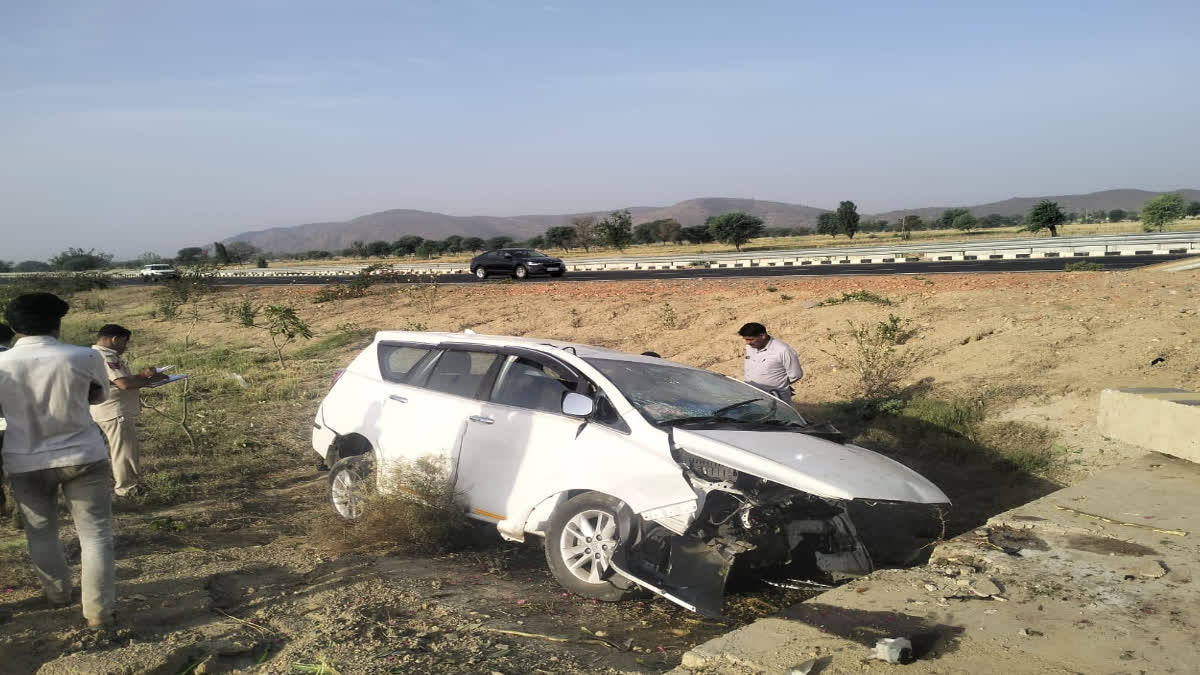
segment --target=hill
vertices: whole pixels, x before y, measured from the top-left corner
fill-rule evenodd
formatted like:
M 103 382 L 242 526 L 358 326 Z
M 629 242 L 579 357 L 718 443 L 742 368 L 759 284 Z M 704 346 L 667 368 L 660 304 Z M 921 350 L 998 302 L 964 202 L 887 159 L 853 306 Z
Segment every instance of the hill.
M 1084 194 L 1035 197 L 1018 197 L 1001 201 L 964 207 L 977 217 L 993 214 L 1006 215 L 1026 215 L 1035 204 L 1044 199 L 1057 202 L 1064 212 L 1081 214 L 1105 212 L 1115 209 L 1122 209 L 1128 212 L 1138 212 L 1147 200 L 1165 193 L 1142 190 L 1126 189 L 1115 189 Z M 892 223 L 905 215 L 914 214 L 926 220 L 935 219 L 945 210 L 954 206 L 940 206 L 888 211 L 870 216 L 876 219 L 882 218 Z M 1187 201 L 1200 200 L 1200 190 L 1184 189 L 1178 190 Z
M 458 216 L 408 209 L 396 209 L 369 214 L 341 222 L 324 222 L 246 232 L 227 238 L 224 242 L 245 241 L 267 251 L 283 253 L 311 250 L 338 250 L 349 247 L 353 241 L 395 240 L 407 235 L 441 239 L 451 235 L 489 237 L 504 236 L 525 239 L 541 233 L 552 226 L 569 224 L 572 218 L 580 216 L 605 217 L 608 211 L 552 215 L 488 216 Z M 729 212 L 740 211 L 760 216 L 772 227 L 814 226 L 817 217 L 826 210 L 804 205 L 751 199 L 711 198 L 689 199 L 667 207 L 629 207 L 636 223 L 668 218 L 675 218 L 685 227 L 704 223 L 709 217 Z M 1089 213 L 1119 208 L 1128 211 L 1138 211 L 1146 200 L 1163 193 L 1140 190 L 1108 190 L 1089 194 L 1040 197 L 1024 197 L 966 207 L 976 216 L 997 213 L 1003 215 L 1024 214 L 1041 199 L 1055 200 L 1066 212 Z M 894 221 L 907 214 L 916 214 L 927 220 L 936 218 L 948 207 L 938 206 L 891 211 L 863 216 Z M 1180 190 L 1186 200 L 1200 200 L 1200 190 Z

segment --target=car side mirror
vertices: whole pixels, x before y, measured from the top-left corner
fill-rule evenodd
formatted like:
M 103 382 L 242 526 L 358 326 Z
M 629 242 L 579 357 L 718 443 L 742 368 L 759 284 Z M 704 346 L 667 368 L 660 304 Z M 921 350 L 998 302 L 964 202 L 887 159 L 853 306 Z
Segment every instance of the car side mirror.
M 585 395 L 573 392 L 569 392 L 564 395 L 561 406 L 563 414 L 573 417 L 584 418 L 591 416 L 594 412 L 595 406 L 594 400 Z

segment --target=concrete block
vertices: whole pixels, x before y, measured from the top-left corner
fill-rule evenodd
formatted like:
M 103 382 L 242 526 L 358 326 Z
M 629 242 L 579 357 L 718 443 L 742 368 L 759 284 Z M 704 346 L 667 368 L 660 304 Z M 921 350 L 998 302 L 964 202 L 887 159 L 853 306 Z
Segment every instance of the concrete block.
M 1131 389 L 1107 389 L 1101 392 L 1098 416 L 1098 428 L 1103 435 L 1148 449 L 1176 456 L 1200 464 L 1200 394 L 1179 389 L 1161 388 L 1135 388 Z

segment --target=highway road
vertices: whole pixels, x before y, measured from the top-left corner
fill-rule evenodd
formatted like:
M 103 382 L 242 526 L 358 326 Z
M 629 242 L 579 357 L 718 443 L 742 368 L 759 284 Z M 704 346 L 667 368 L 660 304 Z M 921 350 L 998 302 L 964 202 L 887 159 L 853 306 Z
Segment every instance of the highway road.
M 778 267 L 728 268 L 691 268 L 685 269 L 569 272 L 561 278 L 536 277 L 522 283 L 653 280 L 665 279 L 830 276 L 859 276 L 904 274 L 997 273 L 1062 271 L 1065 265 L 1074 262 L 1091 262 L 1102 264 L 1106 270 L 1129 269 L 1184 258 L 1186 254 L 1072 258 L 1053 258 L 862 264 L 836 264 Z M 291 276 L 287 277 L 222 277 L 215 280 L 221 285 L 303 285 L 324 284 L 348 281 L 354 277 Z M 468 274 L 438 274 L 439 283 L 498 283 L 499 277 L 480 282 Z M 379 276 L 379 282 L 396 283 L 424 282 L 428 279 L 409 275 Z M 138 279 L 127 279 L 117 283 L 142 284 Z

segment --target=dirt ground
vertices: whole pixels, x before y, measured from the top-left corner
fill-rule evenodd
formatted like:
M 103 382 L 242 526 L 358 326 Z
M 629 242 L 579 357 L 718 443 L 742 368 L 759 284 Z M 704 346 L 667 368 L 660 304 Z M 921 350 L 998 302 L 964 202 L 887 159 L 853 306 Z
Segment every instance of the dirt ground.
M 708 621 L 651 597 L 609 606 L 565 595 L 550 578 L 537 545 L 504 545 L 481 531 L 478 547 L 442 556 L 335 555 L 311 534 L 315 520 L 328 518 L 323 474 L 316 472 L 306 432 L 331 370 L 349 360 L 362 342 L 340 341 L 323 353 L 298 344 L 286 375 L 288 387 L 238 410 L 201 409 L 200 442 L 239 426 L 236 444 L 215 441 L 177 482 L 207 481 L 206 467 L 258 452 L 272 464 L 224 487 L 180 492 L 189 498 L 118 505 L 119 611 L 117 629 L 99 632 L 82 629 L 78 608 L 46 609 L 16 530 L 0 529 L 0 673 L 121 673 L 657 672 L 671 669 L 693 645 L 812 595 L 749 584 L 729 593 L 726 622 Z M 968 503 L 964 526 L 1128 458 L 1137 451 L 1101 437 L 1094 427 L 1098 391 L 1114 386 L 1200 387 L 1200 273 L 1118 272 L 714 280 L 610 283 L 491 283 L 432 287 L 378 286 L 369 297 L 314 306 L 314 286 L 247 289 L 248 298 L 294 303 L 320 340 L 335 335 L 401 328 L 526 335 L 593 343 L 634 352 L 652 349 L 674 360 L 740 376 L 741 348 L 735 332 L 744 321 L 758 320 L 799 351 L 807 373 L 795 396 L 818 411 L 855 397 L 851 380 L 831 354 L 843 349 L 851 322 L 883 322 L 891 313 L 911 321 L 912 337 L 904 347 L 922 355 L 908 382 L 936 395 L 978 400 L 991 423 L 1017 422 L 1040 429 L 1057 462 L 1037 475 L 998 479 L 993 498 L 970 500 L 980 480 L 948 493 Z M 71 314 L 85 327 L 115 319 L 133 329 L 140 362 L 163 363 L 177 355 L 178 343 L 232 349 L 223 366 L 213 366 L 210 389 L 218 393 L 243 352 L 257 358 L 235 373 L 251 382 L 272 368 L 269 344 L 217 316 L 215 308 L 191 321 L 156 321 L 147 288 L 122 288 L 94 294 L 105 302 Z M 147 471 L 165 471 L 180 439 L 146 417 Z M 892 305 L 853 302 L 819 307 L 820 301 L 862 288 L 888 298 Z M 911 462 L 940 483 L 959 467 L 924 455 Z M 887 445 L 888 438 L 866 435 L 855 441 Z M 242 291 L 222 290 L 228 300 Z

